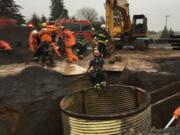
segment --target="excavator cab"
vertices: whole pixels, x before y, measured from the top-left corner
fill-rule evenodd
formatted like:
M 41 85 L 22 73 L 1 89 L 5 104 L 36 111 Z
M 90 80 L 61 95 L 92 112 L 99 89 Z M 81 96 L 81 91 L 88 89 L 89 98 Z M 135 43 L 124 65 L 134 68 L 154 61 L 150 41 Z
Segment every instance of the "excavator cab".
M 147 29 L 147 19 L 145 15 L 135 15 L 133 16 L 132 27 L 132 36 L 135 37 L 146 37 Z

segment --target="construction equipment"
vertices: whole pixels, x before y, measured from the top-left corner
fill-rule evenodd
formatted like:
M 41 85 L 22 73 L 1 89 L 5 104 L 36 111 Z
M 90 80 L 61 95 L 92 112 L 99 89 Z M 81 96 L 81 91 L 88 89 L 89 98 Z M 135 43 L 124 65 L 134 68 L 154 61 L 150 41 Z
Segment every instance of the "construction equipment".
M 168 39 L 168 43 L 171 43 L 172 48 L 175 50 L 180 50 L 180 35 L 170 35 L 170 39 Z
M 106 0 L 106 5 L 105 3 L 106 11 L 106 23 L 107 29 L 113 39 L 114 43 L 114 44 L 118 46 L 118 48 L 122 48 L 125 45 L 132 45 L 136 47 L 136 48 L 139 46 L 143 47 L 144 49 L 148 48 L 148 38 L 146 38 L 147 28 L 147 17 L 146 19 L 145 15 L 134 15 L 133 18 L 132 23 L 131 21 L 129 13 L 129 5 L 127 1 L 128 0 Z

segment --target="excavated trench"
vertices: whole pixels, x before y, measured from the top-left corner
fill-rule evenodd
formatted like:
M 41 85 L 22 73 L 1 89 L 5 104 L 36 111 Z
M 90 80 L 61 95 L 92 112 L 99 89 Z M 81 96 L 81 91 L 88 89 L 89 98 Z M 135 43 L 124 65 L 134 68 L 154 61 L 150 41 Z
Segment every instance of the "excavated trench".
M 59 102 L 62 96 L 84 88 L 91 87 L 91 83 L 85 76 L 67 77 L 61 75 L 61 74 L 38 67 L 31 66 L 17 74 L 4 77 L 0 76 L 0 135 L 62 135 L 62 127 L 60 113 Z M 180 56 L 179 52 L 152 50 L 154 51 L 142 52 L 134 52 L 122 51 L 120 55 L 126 56 L 129 60 L 128 66 L 123 73 L 116 73 L 108 72 L 108 82 L 112 84 L 121 84 L 137 86 L 146 90 L 149 92 L 155 91 L 161 89 L 158 93 L 153 95 L 153 104 L 164 95 L 164 91 L 171 91 L 171 89 L 176 93 L 180 87 L 177 83 L 175 85 L 169 86 L 171 83 L 180 81 Z M 176 97 L 166 102 L 165 102 L 153 107 L 152 114 L 153 125 L 157 128 L 162 128 L 170 118 L 173 111 L 180 103 L 180 97 Z M 18 48 L 12 55 L 6 54 L 0 52 L 0 66 L 5 65 L 10 66 L 11 63 L 24 63 L 30 54 L 27 52 L 26 47 Z
M 62 134 L 62 129 L 60 113 L 59 104 L 60 99 L 64 95 L 83 88 L 90 87 L 91 83 L 87 80 L 85 76 L 69 77 L 65 77 L 58 73 L 46 70 L 42 68 L 38 67 L 29 67 L 18 74 L 0 78 L 0 119 L 0 134 L 7 135 L 47 135 L 51 134 L 54 135 L 58 135 Z M 154 73 L 150 73 L 143 71 L 132 71 L 127 69 L 122 73 L 108 73 L 108 81 L 112 84 L 121 84 L 132 85 L 137 86 L 146 90 L 150 92 L 165 86 L 176 81 L 180 81 L 180 76 L 179 72 L 177 72 L 180 67 L 179 61 L 178 61 L 171 65 L 174 69 L 169 71 L 174 73 L 168 74 Z M 152 114 L 153 122 L 153 126 L 158 128 L 162 128 L 167 122 L 170 118 L 173 111 L 180 103 L 179 97 L 178 97 L 165 103 L 163 103 L 153 108 Z M 163 92 L 157 95 L 161 97 Z M 179 89 L 179 86 L 176 86 L 176 89 Z M 172 88 L 170 87 L 168 90 Z

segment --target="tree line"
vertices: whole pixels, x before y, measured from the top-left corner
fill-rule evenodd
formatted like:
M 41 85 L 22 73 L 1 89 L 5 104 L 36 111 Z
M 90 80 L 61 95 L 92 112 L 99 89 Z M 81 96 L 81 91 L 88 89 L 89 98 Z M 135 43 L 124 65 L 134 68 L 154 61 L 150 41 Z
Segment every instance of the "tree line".
M 62 0 L 49 0 L 51 1 L 50 10 L 50 15 L 48 18 L 44 15 L 39 16 L 35 13 L 33 13 L 31 17 L 28 21 L 25 21 L 24 17 L 19 10 L 23 8 L 19 5 L 13 0 L 0 0 L 0 18 L 7 18 L 14 19 L 18 21 L 18 24 L 24 24 L 25 22 L 29 23 L 33 23 L 36 27 L 40 27 L 40 24 L 47 21 L 55 20 L 59 18 L 69 18 L 68 11 L 65 7 L 64 5 L 64 1 Z M 98 14 L 95 9 L 89 7 L 86 7 L 79 9 L 75 15 L 71 18 L 78 18 L 88 20 L 92 22 L 94 27 L 97 28 L 101 26 L 99 25 L 105 22 L 103 17 L 98 18 Z
M 24 24 L 25 22 L 24 16 L 21 14 L 20 9 L 22 9 L 22 7 L 20 5 L 16 4 L 17 3 L 13 0 L 0 0 L 0 18 L 4 18 L 13 19 L 17 20 L 18 24 Z M 51 0 L 51 4 L 50 8 L 51 12 L 50 17 L 48 19 L 51 20 L 56 20 L 58 18 L 68 18 L 68 10 L 65 8 L 63 0 Z M 40 18 L 34 13 L 31 18 L 30 21 L 36 20 L 35 21 L 35 22 L 40 21 L 46 21 L 47 19 L 44 15 L 43 14 L 41 18 Z

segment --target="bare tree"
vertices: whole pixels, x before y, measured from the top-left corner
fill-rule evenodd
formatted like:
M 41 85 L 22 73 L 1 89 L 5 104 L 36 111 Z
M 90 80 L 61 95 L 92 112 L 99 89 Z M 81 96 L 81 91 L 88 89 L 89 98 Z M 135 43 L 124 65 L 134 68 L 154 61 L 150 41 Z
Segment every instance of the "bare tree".
M 89 7 L 85 7 L 83 8 L 78 10 L 76 14 L 76 17 L 79 18 L 91 21 L 92 22 L 96 22 L 98 19 L 98 14 L 95 9 Z
M 100 16 L 100 22 L 103 24 L 107 23 L 106 22 L 104 17 L 102 16 Z

